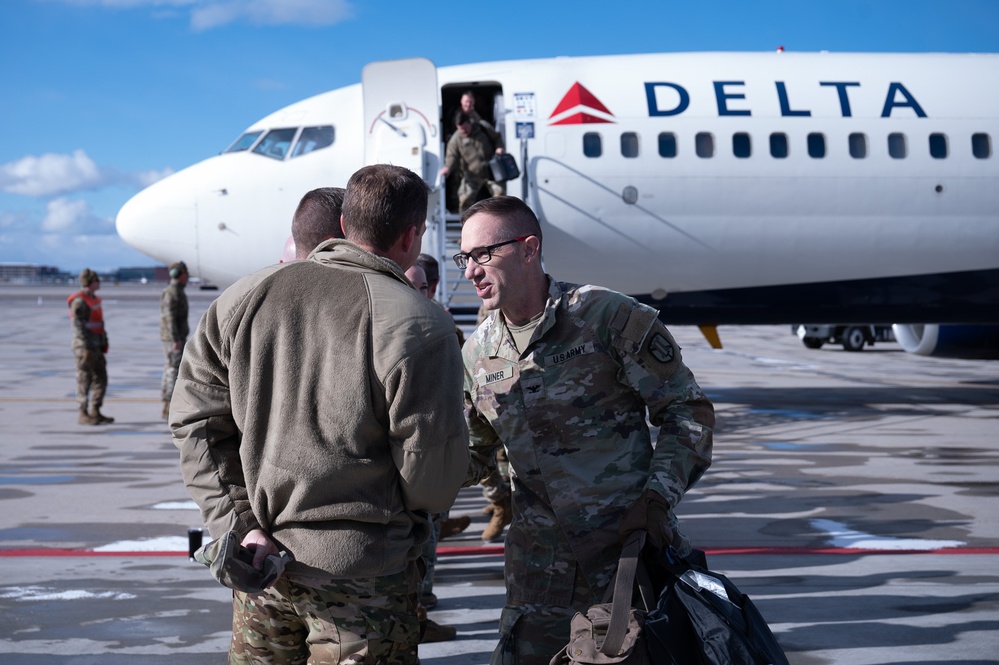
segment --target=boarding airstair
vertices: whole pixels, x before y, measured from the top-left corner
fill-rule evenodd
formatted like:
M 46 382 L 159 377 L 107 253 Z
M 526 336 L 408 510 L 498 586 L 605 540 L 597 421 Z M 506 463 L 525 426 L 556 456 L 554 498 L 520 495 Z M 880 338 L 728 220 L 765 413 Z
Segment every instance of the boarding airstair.
M 438 301 L 450 311 L 456 323 L 467 334 L 477 326 L 477 316 L 481 301 L 476 294 L 473 284 L 464 277 L 464 272 L 457 267 L 452 257 L 460 251 L 460 214 L 446 211 L 444 186 L 440 185 L 434 192 L 437 207 L 431 217 L 424 243 L 424 247 L 438 260 L 440 269 L 440 282 L 437 293 Z

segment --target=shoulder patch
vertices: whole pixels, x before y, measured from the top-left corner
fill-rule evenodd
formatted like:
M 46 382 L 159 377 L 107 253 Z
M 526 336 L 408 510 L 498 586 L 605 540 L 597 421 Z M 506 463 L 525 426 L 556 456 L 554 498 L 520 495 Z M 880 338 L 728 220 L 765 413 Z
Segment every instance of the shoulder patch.
M 672 343 L 658 331 L 652 335 L 649 345 L 649 352 L 658 361 L 665 364 L 671 362 L 675 356 L 675 351 Z

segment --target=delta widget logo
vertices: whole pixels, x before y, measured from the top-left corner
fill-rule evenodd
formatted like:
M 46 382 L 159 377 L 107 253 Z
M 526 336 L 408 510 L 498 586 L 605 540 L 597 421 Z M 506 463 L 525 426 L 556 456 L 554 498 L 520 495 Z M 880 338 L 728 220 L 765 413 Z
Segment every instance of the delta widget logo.
M 564 96 L 550 116 L 550 125 L 599 124 L 616 122 L 615 117 L 603 103 L 585 87 L 576 81 Z

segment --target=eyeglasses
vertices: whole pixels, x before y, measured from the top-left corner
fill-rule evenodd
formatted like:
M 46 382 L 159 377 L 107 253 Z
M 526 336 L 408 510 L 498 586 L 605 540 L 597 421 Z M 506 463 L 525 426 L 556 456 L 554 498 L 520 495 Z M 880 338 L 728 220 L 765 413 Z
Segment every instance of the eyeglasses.
M 532 236 L 528 235 L 502 242 L 482 247 L 474 248 L 469 252 L 460 252 L 454 255 L 453 259 L 458 268 L 465 270 L 467 267 L 469 259 L 480 265 L 486 264 L 491 260 L 493 250 L 506 245 L 525 240 Z

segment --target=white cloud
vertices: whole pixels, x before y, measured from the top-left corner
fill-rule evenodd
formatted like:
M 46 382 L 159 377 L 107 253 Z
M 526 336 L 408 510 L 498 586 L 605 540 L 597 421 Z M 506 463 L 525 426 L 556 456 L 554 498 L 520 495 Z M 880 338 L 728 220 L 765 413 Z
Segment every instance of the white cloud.
M 48 203 L 45 216 L 41 224 L 41 229 L 46 232 L 56 233 L 70 230 L 89 215 L 90 209 L 86 201 L 80 200 L 73 201 L 63 198 L 59 198 Z
M 122 173 L 113 168 L 101 168 L 82 150 L 77 150 L 71 154 L 44 154 L 40 156 L 27 156 L 15 161 L 0 165 L 0 191 L 10 194 L 38 197 L 49 197 L 119 185 L 144 188 L 174 173 L 170 166 L 160 170 L 150 170 L 131 173 Z
M 196 31 L 204 31 L 237 22 L 246 22 L 257 26 L 280 25 L 296 25 L 310 27 L 330 26 L 351 18 L 354 14 L 349 0 L 48 0 L 76 6 L 91 6 L 118 9 L 190 9 L 191 27 Z M 170 17 L 174 14 L 154 14 L 154 17 Z
M 352 9 L 347 0 L 225 0 L 220 2 L 212 1 L 206 2 L 192 11 L 192 27 L 199 31 L 206 30 L 242 20 L 255 25 L 288 25 L 321 26 L 331 25 L 344 21 L 352 16 Z
M 0 192 L 30 196 L 48 196 L 87 189 L 94 189 L 107 184 L 107 178 L 89 156 L 82 150 L 76 150 L 71 155 L 59 154 L 44 154 L 40 156 L 27 156 L 16 161 L 0 165 Z

